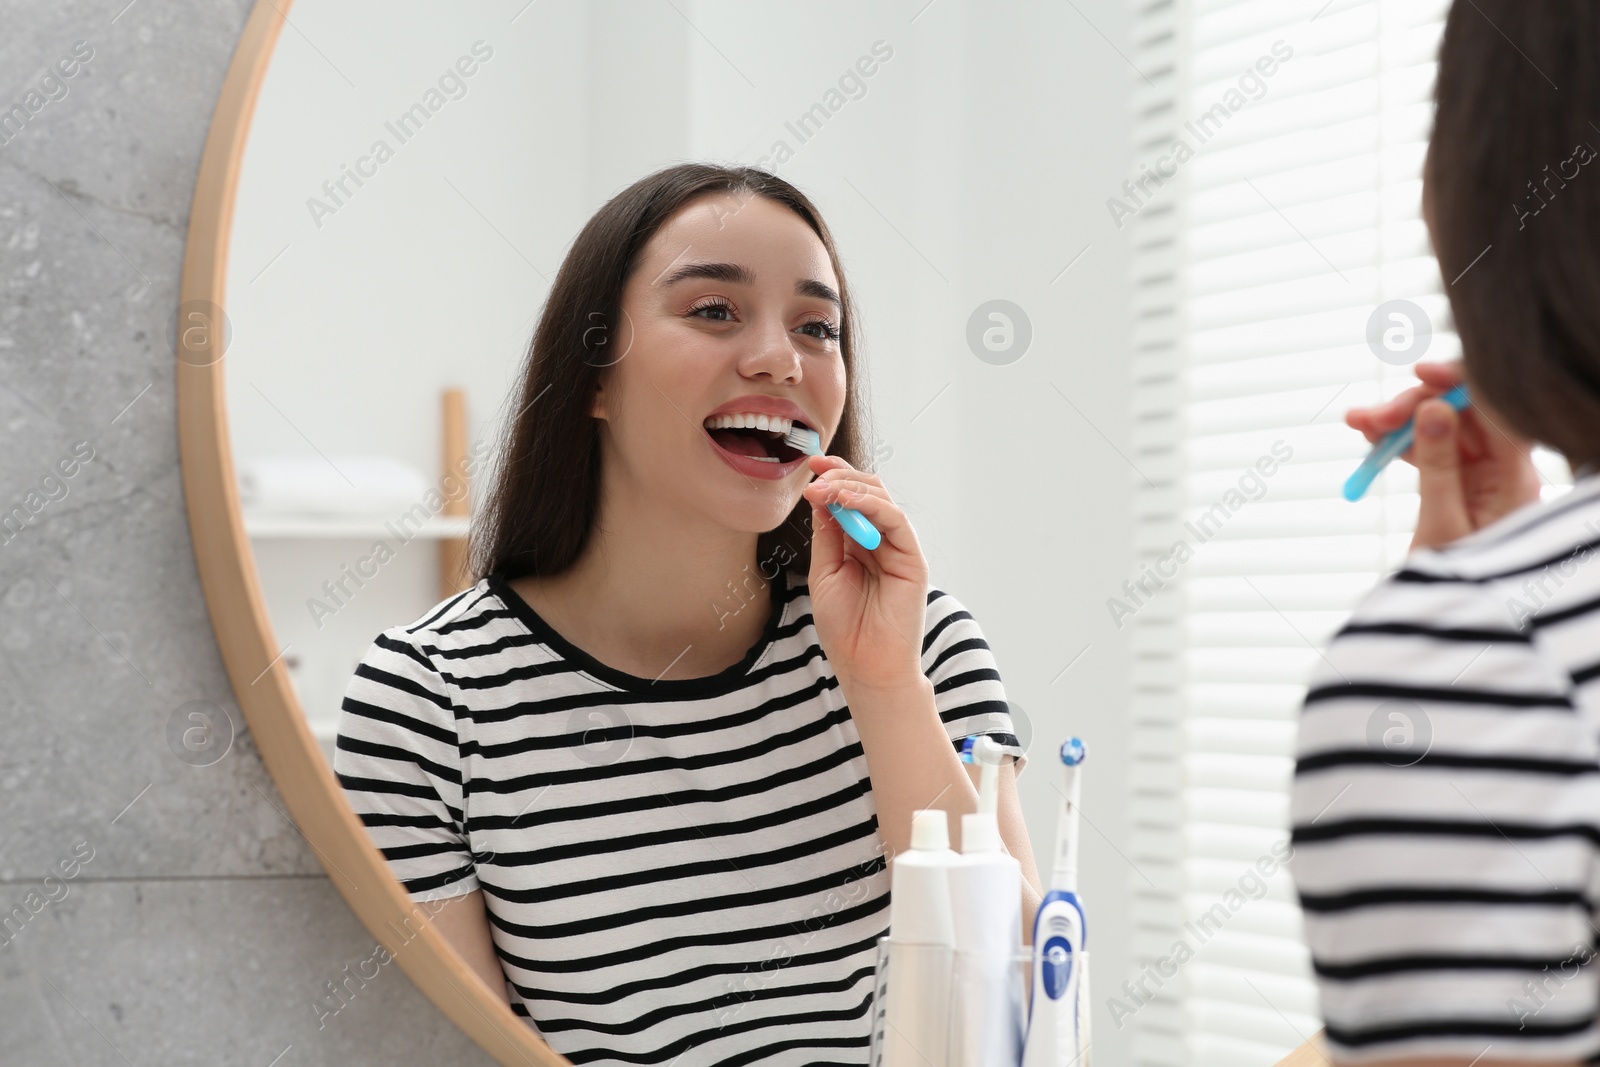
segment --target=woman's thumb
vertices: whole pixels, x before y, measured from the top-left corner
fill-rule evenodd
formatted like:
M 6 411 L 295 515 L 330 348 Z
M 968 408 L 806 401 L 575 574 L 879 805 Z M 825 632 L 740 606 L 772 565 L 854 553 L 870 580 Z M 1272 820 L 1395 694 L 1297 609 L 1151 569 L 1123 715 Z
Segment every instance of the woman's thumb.
M 1412 449 L 1412 461 L 1418 470 L 1420 502 L 1418 519 L 1412 547 L 1439 547 L 1471 532 L 1472 527 L 1467 509 L 1458 441 L 1459 421 L 1456 411 L 1440 399 L 1429 399 L 1418 405 L 1415 415 L 1415 437 Z

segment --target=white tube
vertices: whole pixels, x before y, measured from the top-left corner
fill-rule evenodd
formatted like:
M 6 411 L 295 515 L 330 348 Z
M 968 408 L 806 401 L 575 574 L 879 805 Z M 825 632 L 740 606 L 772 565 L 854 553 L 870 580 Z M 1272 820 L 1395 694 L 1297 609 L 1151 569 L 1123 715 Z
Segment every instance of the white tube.
M 927 809 L 914 812 L 911 848 L 894 857 L 891 867 L 889 953 L 882 1067 L 923 1067 L 947 1064 L 951 976 L 955 938 L 949 889 L 949 872 L 959 858 L 949 849 L 948 820 L 943 809 Z
M 1001 850 L 997 821 L 993 814 L 981 812 L 962 815 L 962 853 L 949 874 L 958 959 L 953 1054 L 949 1062 L 957 1067 L 1015 1067 L 1021 1060 L 1024 1023 L 1019 976 L 1012 959 L 1021 951 L 1020 864 Z

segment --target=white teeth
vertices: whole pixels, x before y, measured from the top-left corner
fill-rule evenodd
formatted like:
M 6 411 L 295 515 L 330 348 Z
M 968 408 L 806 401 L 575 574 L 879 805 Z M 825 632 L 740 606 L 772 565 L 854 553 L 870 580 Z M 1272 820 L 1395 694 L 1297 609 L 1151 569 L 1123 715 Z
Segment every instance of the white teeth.
M 714 416 L 707 419 L 704 425 L 708 429 L 753 428 L 767 431 L 780 435 L 788 435 L 793 424 L 791 420 L 780 416 L 754 413 L 737 413 Z

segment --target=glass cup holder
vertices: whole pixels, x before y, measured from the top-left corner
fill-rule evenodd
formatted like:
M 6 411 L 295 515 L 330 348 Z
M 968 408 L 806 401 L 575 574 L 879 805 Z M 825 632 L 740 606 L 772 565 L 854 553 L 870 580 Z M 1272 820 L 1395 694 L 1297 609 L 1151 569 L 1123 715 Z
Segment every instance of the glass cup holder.
M 878 938 L 873 991 L 868 1009 L 872 1027 L 868 1063 L 875 1067 L 1016 1067 L 1022 1062 L 1035 957 L 1031 945 L 1003 958 L 960 952 L 942 945 L 892 944 L 886 936 Z M 1078 953 L 1077 1009 L 1080 1022 L 1080 1050 L 1075 1061 L 1069 1054 L 1061 1067 L 1090 1067 L 1088 1047 L 1090 951 Z M 891 974 L 915 971 L 923 982 L 897 997 Z M 1004 972 L 1003 977 L 992 974 L 994 968 Z

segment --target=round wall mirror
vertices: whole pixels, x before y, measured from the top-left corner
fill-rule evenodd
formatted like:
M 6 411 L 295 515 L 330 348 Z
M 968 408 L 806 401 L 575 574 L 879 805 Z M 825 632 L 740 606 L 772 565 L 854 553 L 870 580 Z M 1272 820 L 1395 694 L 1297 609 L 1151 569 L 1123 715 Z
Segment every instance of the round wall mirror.
M 1126 260 L 1100 205 L 1126 174 L 1132 136 L 1125 110 L 1083 97 L 1068 68 L 1081 59 L 1115 71 L 1121 62 L 1073 11 L 1033 8 L 979 15 L 971 6 L 780 3 L 387 5 L 278 0 L 255 6 L 223 88 L 200 171 L 175 324 L 185 484 L 201 578 L 239 705 L 286 803 L 335 885 L 388 952 L 442 1011 L 504 1065 L 589 1062 L 591 1048 L 628 1049 L 638 1062 L 706 1062 L 756 1048 L 738 1035 L 789 1010 L 780 998 L 710 979 L 700 1004 L 597 1029 L 584 1008 L 663 979 L 660 967 L 606 969 L 593 989 L 549 955 L 506 948 L 574 933 L 608 913 L 540 882 L 520 903 L 549 900 L 548 928 L 498 921 L 500 962 L 523 967 L 516 1011 L 433 920 L 462 874 L 428 867 L 429 844 L 397 844 L 387 829 L 453 823 L 465 801 L 430 779 L 411 783 L 434 807 L 390 816 L 351 807 L 355 758 L 380 759 L 384 744 L 348 729 L 352 701 L 381 716 L 360 686 L 377 677 L 436 701 L 444 718 L 477 713 L 405 676 L 402 660 L 436 665 L 460 650 L 414 638 L 493 577 L 475 572 L 470 540 L 514 432 L 530 343 L 563 261 L 596 211 L 642 177 L 689 160 L 758 168 L 800 188 L 826 218 L 858 310 L 859 458 L 889 483 L 914 525 L 935 581 L 974 606 L 1007 678 L 1006 698 L 941 712 L 949 730 L 1003 737 L 1023 762 L 1110 713 L 1065 710 L 1079 628 L 1104 610 L 1077 586 L 1081 572 L 1123 568 L 1124 535 L 1082 519 L 1083 499 L 1126 511 L 1130 479 L 1103 445 L 1094 397 L 1116 396 L 1127 373 Z M 839 1062 L 865 1062 L 871 973 L 855 967 L 865 948 L 822 939 L 834 954 Z M 777 569 L 708 592 L 706 611 L 739 627 L 770 607 L 776 628 L 790 622 Z M 1105 982 L 1133 955 L 1122 869 L 1092 869 L 1084 879 L 1105 910 Z M 1043 759 L 1018 794 L 1041 847 L 1049 842 L 1058 795 Z M 524 644 L 584 659 L 525 599 L 511 614 Z M 1112 668 L 1076 689 L 1084 706 L 1108 707 L 1120 693 Z M 578 848 L 586 831 L 552 820 L 527 846 Z M 682 677 L 662 671 L 665 693 L 752 668 L 743 662 Z M 593 663 L 586 670 L 608 692 L 625 692 L 641 673 Z M 690 820 L 684 850 L 715 854 L 716 843 Z M 781 895 L 784 878 L 759 873 L 743 891 Z M 879 897 L 888 877 L 882 862 L 870 872 Z M 1102 95 L 1124 98 L 1123 70 Z M 727 784 L 707 771 L 694 788 Z

